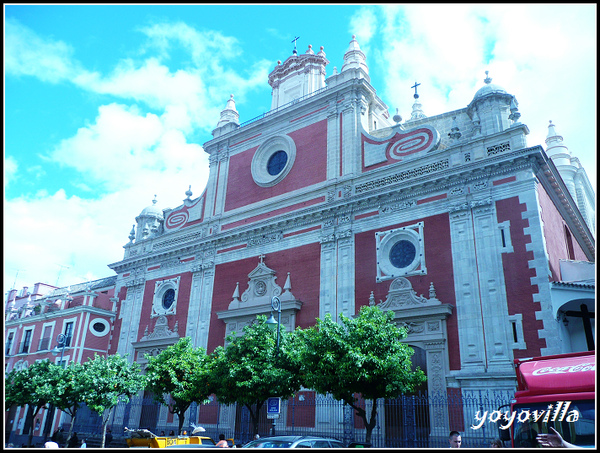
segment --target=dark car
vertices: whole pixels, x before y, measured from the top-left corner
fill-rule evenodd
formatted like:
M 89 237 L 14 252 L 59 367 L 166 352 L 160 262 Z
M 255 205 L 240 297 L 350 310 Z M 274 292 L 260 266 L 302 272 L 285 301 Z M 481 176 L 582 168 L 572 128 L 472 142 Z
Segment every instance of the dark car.
M 342 442 L 336 439 L 312 436 L 274 436 L 272 437 L 267 437 L 254 440 L 244 445 L 242 448 L 345 448 Z

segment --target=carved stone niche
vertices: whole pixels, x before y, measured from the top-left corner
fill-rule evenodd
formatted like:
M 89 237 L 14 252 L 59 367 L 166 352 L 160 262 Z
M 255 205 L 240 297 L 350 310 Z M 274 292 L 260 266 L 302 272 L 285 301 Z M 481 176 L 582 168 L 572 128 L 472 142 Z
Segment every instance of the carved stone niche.
M 148 361 L 145 357 L 145 353 L 155 357 L 163 350 L 179 341 L 180 337 L 178 333 L 178 325 L 177 321 L 172 331 L 169 329 L 167 316 L 158 316 L 153 332 L 150 333 L 147 326 L 140 341 L 131 343 L 136 353 L 136 361 L 141 367 L 143 372 Z
M 412 341 L 447 340 L 446 325 L 446 319 L 452 314 L 453 306 L 449 304 L 443 304 L 437 298 L 433 282 L 430 286 L 429 298 L 416 294 L 409 280 L 403 277 L 398 277 L 391 282 L 386 301 L 381 301 L 377 306 L 385 311 L 390 310 L 395 313 L 395 320 L 398 326 L 407 328 L 408 337 L 406 341 Z M 373 294 L 371 292 L 370 305 L 376 305 Z
M 288 272 L 283 291 L 276 283 L 276 272 L 265 265 L 263 260 L 265 256 L 261 254 L 259 264 L 253 271 L 248 274 L 249 279 L 247 288 L 240 297 L 239 281 L 236 285 L 228 310 L 217 312 L 217 316 L 226 323 L 226 335 L 235 332 L 238 336 L 243 334 L 243 327 L 254 323 L 258 315 L 264 315 L 269 316 L 271 312 L 271 302 L 273 297 L 277 296 L 281 303 L 281 324 L 289 331 L 294 330 L 296 325 L 296 313 L 302 308 L 302 302 L 294 297 L 291 291 L 291 276 Z M 273 315 L 277 318 L 275 311 Z

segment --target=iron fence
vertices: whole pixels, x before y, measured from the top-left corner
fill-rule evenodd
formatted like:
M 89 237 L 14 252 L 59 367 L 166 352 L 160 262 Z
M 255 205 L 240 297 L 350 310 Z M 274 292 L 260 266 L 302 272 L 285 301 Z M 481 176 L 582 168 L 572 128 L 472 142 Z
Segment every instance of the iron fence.
M 485 422 L 475 429 L 482 414 L 495 411 L 509 403 L 513 395 L 512 391 L 488 390 L 460 390 L 437 395 L 421 394 L 402 396 L 392 400 L 378 400 L 376 424 L 372 432 L 371 443 L 373 447 L 390 448 L 448 448 L 448 435 L 451 430 L 459 431 L 463 438 L 463 446 L 477 448 L 488 447 L 493 439 L 498 438 L 498 427 L 495 423 Z M 366 432 L 363 421 L 350 406 L 329 396 L 304 391 L 287 400 L 282 401 L 280 416 L 276 419 L 267 419 L 265 403 L 259 415 L 258 432 L 262 438 L 273 432 L 277 435 L 316 435 L 336 438 L 347 444 L 351 442 L 365 442 Z M 183 429 L 190 435 L 193 428 L 192 424 L 203 426 L 206 430 L 204 434 L 215 439 L 222 433 L 235 439 L 236 444 L 243 444 L 252 439 L 254 432 L 249 409 L 242 406 L 225 406 L 214 400 L 206 404 L 192 404 L 186 415 Z M 118 405 L 111 413 L 108 425 L 117 437 L 127 427 L 131 429 L 146 428 L 158 435 L 168 435 L 172 431 L 177 435 L 178 417 L 169 413 L 167 408 L 154 402 L 151 397 L 146 396 Z M 74 430 L 81 434 L 97 435 L 101 428 L 101 419 L 97 414 L 84 407 L 77 414 Z M 358 401 L 370 414 L 372 402 L 368 401 Z

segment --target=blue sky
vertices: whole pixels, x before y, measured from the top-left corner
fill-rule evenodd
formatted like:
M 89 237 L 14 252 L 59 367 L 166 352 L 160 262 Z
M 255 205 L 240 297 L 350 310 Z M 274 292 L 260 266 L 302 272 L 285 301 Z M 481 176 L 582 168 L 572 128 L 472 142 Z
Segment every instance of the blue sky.
M 4 5 L 4 197 L 4 291 L 43 282 L 62 286 L 113 274 L 107 265 L 121 260 L 135 217 L 157 196 L 159 208 L 179 207 L 190 184 L 194 199 L 204 191 L 208 174 L 208 159 L 201 146 L 208 140 L 231 93 L 242 123 L 269 110 L 271 101 L 268 73 L 291 54 L 296 35 L 298 52 L 323 47 L 329 61 L 327 76 L 340 67 L 353 34 L 366 55 L 373 87 L 394 115 L 397 107 L 405 119 L 410 117 L 414 81 L 420 82 L 419 93 L 425 114 L 431 116 L 467 106 L 481 86 L 487 69 L 494 82 L 518 98 L 521 121 L 529 126 L 528 146 L 544 144 L 549 119 L 553 121 L 573 155 L 579 158 L 595 188 L 596 175 L 596 5 L 517 4 L 491 5 L 317 5 Z

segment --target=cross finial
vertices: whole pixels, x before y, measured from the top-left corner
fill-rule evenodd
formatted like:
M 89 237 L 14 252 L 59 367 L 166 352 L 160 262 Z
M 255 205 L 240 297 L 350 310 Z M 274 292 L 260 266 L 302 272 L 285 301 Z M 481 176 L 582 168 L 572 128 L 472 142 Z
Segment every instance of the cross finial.
M 295 37 L 292 41 L 294 44 L 294 49 L 293 53 L 295 54 L 297 53 L 296 48 L 296 43 L 299 38 L 300 37 Z
M 487 71 L 485 71 L 486 77 L 484 80 L 485 83 L 487 84 L 491 83 L 492 79 L 492 78 L 489 77 L 489 71 L 485 70 Z
M 417 87 L 420 86 L 420 83 L 417 83 L 415 80 L 415 84 L 410 88 L 414 88 L 415 89 L 414 98 L 416 99 L 420 96 L 417 93 Z
M 264 262 L 263 262 L 265 257 L 267 257 L 263 254 L 260 254 L 258 258 L 259 258 L 260 262 L 260 264 L 264 264 Z

